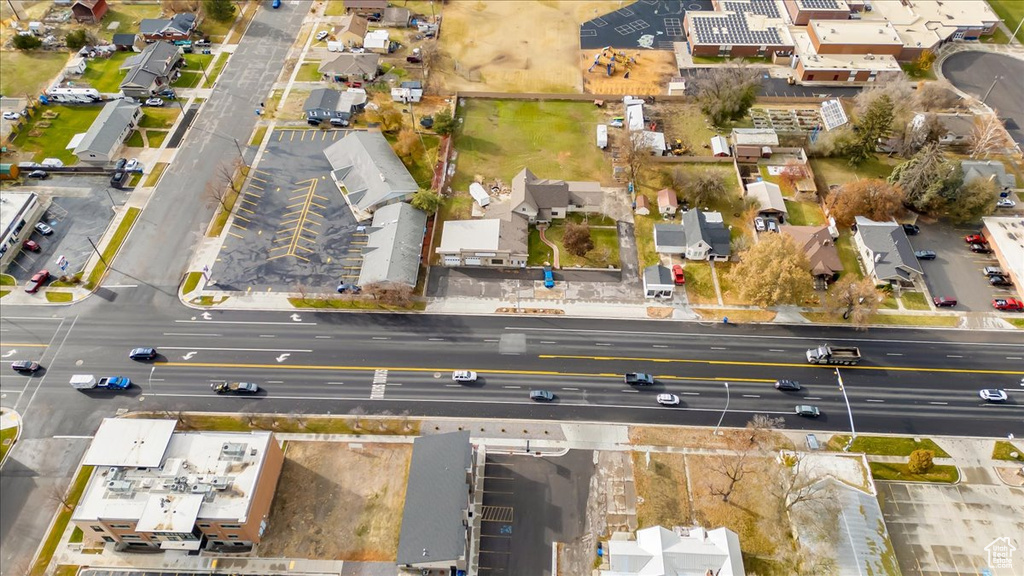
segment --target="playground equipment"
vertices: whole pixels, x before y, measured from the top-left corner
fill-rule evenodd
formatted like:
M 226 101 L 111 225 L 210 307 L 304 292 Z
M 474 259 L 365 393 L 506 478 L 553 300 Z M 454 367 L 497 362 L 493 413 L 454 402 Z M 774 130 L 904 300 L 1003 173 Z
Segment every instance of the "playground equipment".
M 603 67 L 609 77 L 615 74 L 618 63 L 624 67 L 625 73 L 624 77 L 628 77 L 630 71 L 633 65 L 637 64 L 638 53 L 632 57 L 628 57 L 624 51 L 615 51 L 609 45 L 595 55 L 592 65 L 588 70 L 588 73 L 593 71 L 595 67 Z

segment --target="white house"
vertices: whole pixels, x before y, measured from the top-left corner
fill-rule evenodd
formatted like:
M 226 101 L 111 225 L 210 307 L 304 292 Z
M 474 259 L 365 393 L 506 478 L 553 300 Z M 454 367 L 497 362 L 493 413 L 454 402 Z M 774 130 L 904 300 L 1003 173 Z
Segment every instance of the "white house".
M 723 527 L 708 531 L 700 527 L 666 529 L 660 525 L 636 531 L 636 540 L 620 540 L 612 539 L 609 543 L 609 559 L 610 569 L 601 571 L 603 576 L 706 576 L 710 574 L 716 576 L 745 576 L 739 539 L 736 533 Z
M 368 51 L 381 54 L 388 54 L 390 47 L 390 39 L 388 30 L 378 29 L 367 33 L 363 41 L 363 47 Z
M 671 299 L 674 295 L 674 291 L 675 287 L 671 271 L 667 267 L 660 265 L 652 265 L 644 269 L 642 278 L 645 297 L 651 299 L 662 298 Z
M 106 164 L 114 160 L 117 152 L 130 133 L 135 129 L 143 114 L 140 106 L 127 99 L 119 99 L 106 103 L 86 133 L 75 135 L 68 145 L 81 162 L 88 164 Z
M 64 71 L 66 74 L 77 75 L 83 74 L 86 70 L 87 66 L 85 58 L 79 56 L 71 59 L 66 65 Z

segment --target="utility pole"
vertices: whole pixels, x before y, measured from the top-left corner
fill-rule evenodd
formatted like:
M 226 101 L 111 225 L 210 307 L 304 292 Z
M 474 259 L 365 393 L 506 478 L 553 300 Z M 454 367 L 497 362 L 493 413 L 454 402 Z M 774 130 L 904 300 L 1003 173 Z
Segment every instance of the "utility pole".
M 101 252 L 97 248 L 93 241 L 88 236 L 87 239 L 93 249 L 94 250 L 105 267 L 110 268 L 109 264 L 105 260 Z
M 723 382 L 726 391 L 727 399 L 725 407 L 721 416 L 714 430 L 713 435 L 720 435 L 719 428 L 727 412 L 729 404 L 730 398 L 729 386 L 728 382 Z
M 998 81 L 1002 79 L 1002 76 L 996 76 L 993 81 L 989 88 L 986 92 L 984 96 L 981 101 L 982 104 L 985 104 L 985 102 Z M 1021 21 L 1024 22 L 1024 20 Z

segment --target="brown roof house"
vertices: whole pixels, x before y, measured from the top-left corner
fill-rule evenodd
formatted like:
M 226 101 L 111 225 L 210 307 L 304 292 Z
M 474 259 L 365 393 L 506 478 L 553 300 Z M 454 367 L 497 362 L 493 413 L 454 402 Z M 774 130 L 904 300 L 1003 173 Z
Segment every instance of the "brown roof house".
M 513 178 L 511 197 L 512 212 L 526 216 L 529 222 L 548 222 L 554 219 L 564 219 L 567 212 L 600 212 L 603 195 L 599 182 L 580 182 L 537 178 L 529 169 L 524 169 Z
M 788 225 L 780 227 L 782 232 L 791 236 L 797 245 L 802 248 L 810 263 L 810 273 L 816 277 L 831 281 L 836 279 L 843 268 L 834 240 L 828 230 L 828 226 L 792 226 Z
M 76 0 L 71 7 L 72 13 L 77 22 L 90 22 L 95 23 L 99 22 L 108 11 L 108 6 L 106 0 Z
M 765 181 L 750 183 L 746 188 L 747 196 L 751 198 L 755 198 L 759 203 L 759 207 L 758 214 L 760 215 L 778 218 L 780 223 L 785 223 L 788 216 L 788 211 L 780 187 L 776 184 Z
M 350 14 L 343 17 L 338 25 L 334 27 L 333 34 L 336 41 L 341 42 L 347 47 L 362 46 L 363 39 L 368 30 L 368 20 L 364 17 L 354 14 Z
M 659 210 L 662 216 L 668 216 L 676 214 L 678 207 L 678 200 L 674 190 L 665 188 L 661 190 L 657 193 Z
M 333 59 L 323 61 L 318 68 L 319 73 L 336 82 L 356 82 L 371 81 L 378 75 L 380 63 L 380 55 L 369 53 L 346 53 L 337 54 Z
M 366 13 L 383 12 L 388 6 L 388 0 L 344 0 L 344 7 L 347 12 Z
M 650 203 L 647 197 L 643 195 L 636 196 L 634 212 L 639 215 L 645 215 L 645 216 L 650 214 Z

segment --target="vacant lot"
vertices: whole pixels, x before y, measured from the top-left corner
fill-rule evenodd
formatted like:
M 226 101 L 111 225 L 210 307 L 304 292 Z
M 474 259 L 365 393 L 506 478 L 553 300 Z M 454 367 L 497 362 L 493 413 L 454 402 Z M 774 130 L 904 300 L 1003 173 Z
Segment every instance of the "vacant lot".
M 33 99 L 42 92 L 62 69 L 68 58 L 66 53 L 36 51 L 28 53 L 4 50 L 0 52 L 0 90 L 4 95 L 17 98 L 26 97 Z
M 288 442 L 286 458 L 269 519 L 269 526 L 259 553 L 266 557 L 312 558 L 357 561 L 395 561 L 412 444 L 352 444 L 308 442 Z

